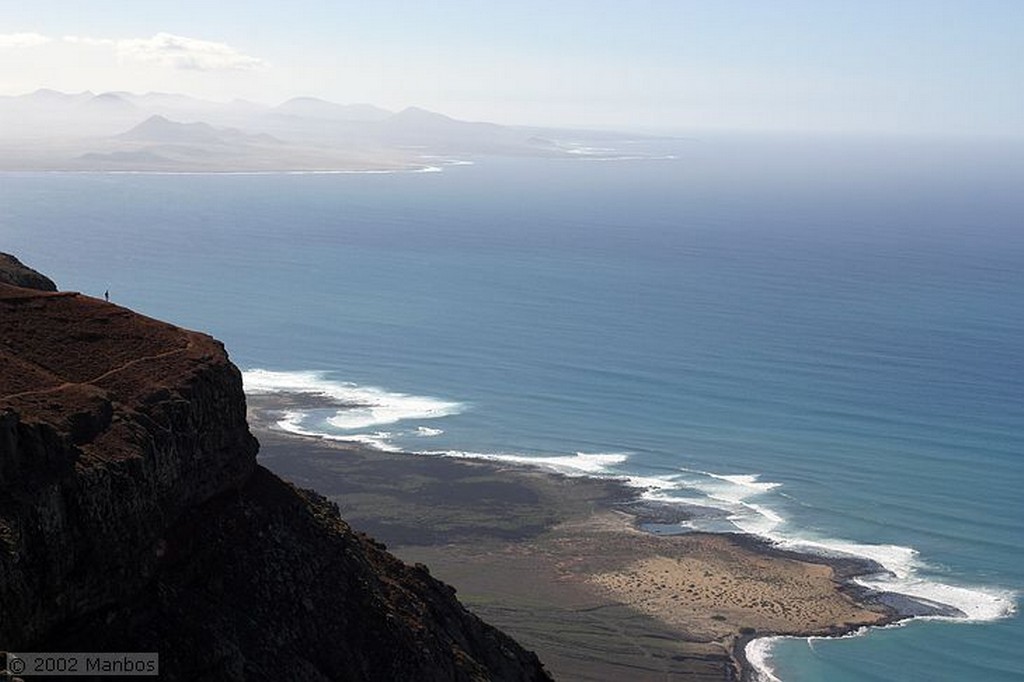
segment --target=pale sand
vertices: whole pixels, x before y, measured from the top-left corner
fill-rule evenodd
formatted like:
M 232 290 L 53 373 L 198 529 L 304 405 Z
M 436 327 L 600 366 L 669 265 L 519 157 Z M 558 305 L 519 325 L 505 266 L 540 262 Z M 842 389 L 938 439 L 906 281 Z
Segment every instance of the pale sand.
M 664 539 L 667 546 L 656 554 L 633 562 L 621 569 L 589 575 L 587 581 L 605 590 L 616 599 L 658 619 L 699 641 L 717 641 L 730 648 L 737 633 L 750 629 L 760 632 L 795 634 L 825 634 L 888 620 L 888 615 L 861 608 L 838 589 L 830 566 L 760 555 L 721 536 L 698 535 Z
M 614 511 L 599 511 L 586 518 L 565 522 L 554 528 L 547 542 L 559 548 L 563 557 L 557 562 L 567 578 L 582 579 L 617 601 L 653 617 L 683 634 L 690 641 L 716 643 L 731 652 L 738 636 L 753 634 L 825 635 L 892 621 L 892 614 L 880 606 L 868 607 L 857 603 L 843 591 L 833 566 L 821 561 L 769 553 L 764 546 L 743 542 L 733 535 L 695 533 L 672 536 L 656 536 L 637 530 L 630 515 Z

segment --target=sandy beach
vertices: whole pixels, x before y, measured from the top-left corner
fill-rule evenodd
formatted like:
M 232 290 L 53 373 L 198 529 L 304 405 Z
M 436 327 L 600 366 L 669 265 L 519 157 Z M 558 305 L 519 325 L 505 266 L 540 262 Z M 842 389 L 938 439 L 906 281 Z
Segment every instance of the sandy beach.
M 865 625 L 892 622 L 900 617 L 892 606 L 849 588 L 844 579 L 872 568 L 863 562 L 794 555 L 745 536 L 701 533 L 657 535 L 638 529 L 638 520 L 656 521 L 660 510 L 637 505 L 637 491 L 615 481 L 567 477 L 526 467 L 457 459 L 381 452 L 358 445 L 287 434 L 273 428 L 273 413 L 288 406 L 288 396 L 250 396 L 250 423 L 262 446 L 259 463 L 300 486 L 314 489 L 337 502 L 344 518 L 355 528 L 374 536 L 404 561 L 425 563 L 435 576 L 453 585 L 465 605 L 537 653 L 557 680 L 663 680 L 667 679 L 734 680 L 743 676 L 742 644 L 756 636 L 841 634 Z

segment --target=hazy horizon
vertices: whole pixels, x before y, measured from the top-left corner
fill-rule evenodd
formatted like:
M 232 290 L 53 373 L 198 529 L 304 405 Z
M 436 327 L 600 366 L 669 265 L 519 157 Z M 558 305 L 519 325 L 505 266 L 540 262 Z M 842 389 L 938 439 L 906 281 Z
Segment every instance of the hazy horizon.
M 1005 2 L 889 3 L 809 3 L 792 0 L 764 5 L 730 1 L 711 3 L 655 1 L 629 5 L 607 2 L 519 3 L 509 6 L 451 0 L 426 7 L 387 0 L 370 6 L 302 1 L 283 6 L 263 2 L 206 4 L 109 1 L 72 13 L 51 1 L 0 9 L 0 95 L 18 95 L 45 88 L 66 92 L 168 92 L 222 102 L 239 99 L 274 104 L 304 95 L 340 103 L 368 103 L 397 111 L 413 105 L 457 118 L 506 124 L 610 129 L 647 132 L 711 131 L 1024 136 L 1024 108 L 1016 88 L 1024 74 L 1016 43 L 1024 25 L 1024 6 Z

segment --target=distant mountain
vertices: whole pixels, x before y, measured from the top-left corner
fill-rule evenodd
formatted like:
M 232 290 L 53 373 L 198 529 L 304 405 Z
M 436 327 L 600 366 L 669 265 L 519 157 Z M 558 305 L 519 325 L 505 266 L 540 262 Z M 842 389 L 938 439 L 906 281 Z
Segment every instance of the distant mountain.
M 171 93 L 153 92 L 149 92 L 141 95 L 130 95 L 130 99 L 138 106 L 151 109 L 162 108 L 180 109 L 187 108 L 199 108 L 211 106 L 212 103 L 185 95 Z
M 131 114 L 138 111 L 138 107 L 123 95 L 119 93 L 109 92 L 99 94 L 87 99 L 80 100 L 80 106 L 92 110 L 96 113 L 101 114 Z
M 431 146 L 444 153 L 499 153 L 502 148 L 524 145 L 526 136 L 520 129 L 490 123 L 464 121 L 417 107 L 409 107 L 380 122 L 380 133 L 383 139 L 395 144 Z
M 161 115 L 154 115 L 125 132 L 115 136 L 117 140 L 158 144 L 198 144 L 202 145 L 217 144 L 228 145 L 251 144 L 271 144 L 282 142 L 269 134 L 249 134 L 233 128 L 218 128 L 203 122 L 183 123 L 172 121 Z
M 141 164 L 147 167 L 151 167 L 176 163 L 176 162 L 152 151 L 144 150 L 137 151 L 116 151 L 107 153 L 99 152 L 91 152 L 80 155 L 78 159 L 85 162 L 105 165 L 110 164 Z
M 66 104 L 80 102 L 96 97 L 95 93 L 88 91 L 71 94 L 45 88 L 41 88 L 31 93 L 19 96 L 18 99 L 22 101 L 37 104 Z
M 313 97 L 297 97 L 275 106 L 245 101 L 215 102 L 180 94 L 157 92 L 139 94 L 121 91 L 66 93 L 42 88 L 27 95 L 0 98 L 0 170 L 199 170 L 203 171 L 346 170 L 415 170 L 482 155 L 601 159 L 638 158 L 635 146 L 625 152 L 616 150 L 624 136 L 608 133 L 528 128 L 462 120 L 414 106 L 395 112 L 369 104 L 340 104 Z
M 393 112 L 368 104 L 358 104 L 342 105 L 311 97 L 296 97 L 272 109 L 272 113 L 280 115 L 343 121 L 379 121 L 384 120 L 391 116 Z
M 467 123 L 436 112 L 431 111 L 418 107 L 410 106 L 390 116 L 387 120 L 390 125 L 397 126 L 426 126 L 435 128 L 440 127 L 451 127 L 455 125 L 463 125 Z

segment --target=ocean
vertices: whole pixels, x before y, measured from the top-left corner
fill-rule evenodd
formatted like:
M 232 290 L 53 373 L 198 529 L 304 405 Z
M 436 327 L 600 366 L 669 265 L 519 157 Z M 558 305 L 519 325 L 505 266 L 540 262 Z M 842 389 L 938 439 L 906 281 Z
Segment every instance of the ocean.
M 1002 141 L 805 137 L 710 137 L 633 141 L 614 159 L 481 158 L 434 172 L 381 174 L 243 174 L 211 175 L 8 173 L 0 175 L 0 247 L 54 278 L 61 287 L 110 298 L 146 314 L 210 333 L 224 341 L 251 391 L 318 389 L 358 404 L 358 408 L 286 414 L 281 427 L 431 456 L 468 456 L 536 462 L 569 474 L 624 477 L 650 497 L 708 509 L 690 527 L 756 533 L 797 549 L 871 556 L 891 571 L 864 583 L 956 607 L 961 619 L 923 619 L 838 640 L 759 640 L 749 651 L 766 681 L 965 680 L 1006 681 L 1024 679 L 1024 624 L 1017 611 L 1024 570 L 1024 145 Z

